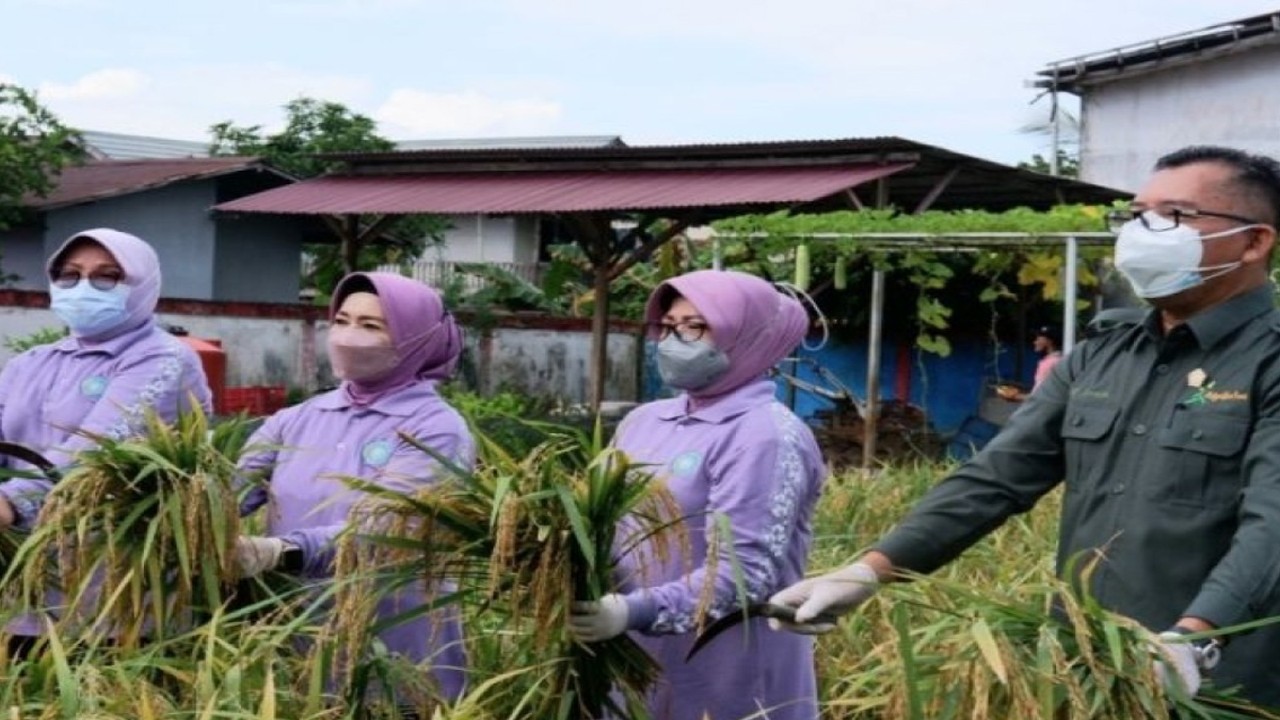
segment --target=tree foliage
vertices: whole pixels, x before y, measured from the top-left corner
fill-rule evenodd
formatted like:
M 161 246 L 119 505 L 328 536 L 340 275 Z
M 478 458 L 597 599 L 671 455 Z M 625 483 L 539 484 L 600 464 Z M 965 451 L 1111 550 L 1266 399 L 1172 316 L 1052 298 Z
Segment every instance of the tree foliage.
M 83 158 L 82 140 L 76 131 L 63 125 L 55 115 L 41 105 L 34 94 L 16 85 L 0 83 L 0 230 L 5 229 L 22 219 L 24 199 L 31 196 L 42 197 L 57 187 L 58 177 L 63 168 Z M 0 284 L 14 278 L 0 270 Z
M 274 166 L 302 179 L 317 176 L 337 169 L 341 163 L 322 156 L 327 153 L 352 152 L 387 152 L 395 149 L 394 143 L 378 134 L 376 121 L 339 103 L 304 97 L 293 100 L 284 106 L 286 121 L 283 130 L 268 135 L 260 125 L 244 126 L 226 120 L 210 127 L 212 155 L 236 155 L 261 157 Z M 370 270 L 382 265 L 402 263 L 419 255 L 428 242 L 438 242 L 447 228 L 443 219 L 429 216 L 406 216 L 388 225 L 370 242 L 346 249 L 337 243 L 308 244 L 305 248 L 308 259 L 304 284 L 317 290 L 317 302 L 327 302 L 328 293 L 344 274 L 357 270 Z M 359 226 L 364 229 L 377 221 L 375 217 L 361 216 Z
M 316 156 L 325 153 L 348 152 L 386 152 L 394 149 L 394 143 L 377 134 L 376 122 L 369 117 L 353 112 L 340 103 L 302 97 L 285 104 L 286 123 L 284 129 L 272 134 L 265 134 L 261 125 L 239 126 L 228 120 L 210 127 L 212 139 L 210 150 L 211 155 L 245 155 L 262 157 L 275 166 L 300 178 L 313 177 L 335 169 L 337 162 Z

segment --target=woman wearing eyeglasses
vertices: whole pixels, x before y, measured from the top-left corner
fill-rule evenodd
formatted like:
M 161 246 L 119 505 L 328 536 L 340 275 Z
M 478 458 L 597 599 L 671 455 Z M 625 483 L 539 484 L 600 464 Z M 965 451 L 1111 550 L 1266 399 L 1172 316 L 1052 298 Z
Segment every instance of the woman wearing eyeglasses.
M 48 260 L 50 308 L 70 331 L 68 337 L 56 343 L 38 346 L 8 361 L 0 372 L 0 439 L 31 447 L 60 468 L 74 463 L 74 453 L 95 444 L 85 433 L 119 439 L 143 432 L 148 410 L 171 422 L 194 401 L 210 412 L 210 388 L 196 352 L 156 325 L 154 315 L 160 293 L 161 275 L 157 255 L 145 241 L 124 232 L 102 228 L 79 232 L 64 242 Z M 0 483 L 0 528 L 30 529 L 52 484 L 51 480 L 16 478 Z M 9 625 L 8 632 L 27 637 L 38 635 L 43 624 L 36 616 L 24 616 Z M 35 470 L 17 459 L 0 456 L 0 469 Z
M 827 471 L 810 429 L 775 397 L 775 385 L 765 374 L 801 342 L 810 324 L 801 304 L 761 279 L 741 272 L 708 270 L 686 274 L 659 285 L 648 301 L 646 317 L 663 381 L 683 393 L 638 407 L 623 422 L 613 443 L 663 479 L 682 509 L 687 548 L 669 547 L 662 553 L 649 541 L 622 557 L 621 591 L 596 602 L 575 603 L 569 627 L 580 642 L 599 642 L 631 630 L 664 670 L 648 704 L 654 720 L 734 720 L 751 717 L 779 720 L 812 720 L 818 716 L 811 639 L 770 631 L 762 618 L 749 619 L 721 634 L 686 662 L 700 624 L 739 612 L 803 577 L 812 534 L 811 519 Z

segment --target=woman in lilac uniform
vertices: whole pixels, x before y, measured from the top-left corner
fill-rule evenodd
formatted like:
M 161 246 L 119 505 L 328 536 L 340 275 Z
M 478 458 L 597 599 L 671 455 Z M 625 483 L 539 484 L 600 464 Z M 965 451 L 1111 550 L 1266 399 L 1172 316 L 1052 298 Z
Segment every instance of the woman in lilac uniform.
M 582 642 L 600 641 L 630 630 L 664 670 L 648 705 L 655 720 L 735 720 L 751 717 L 775 720 L 813 720 L 818 717 L 812 643 L 798 635 L 772 632 L 763 619 L 752 619 L 723 633 L 687 662 L 685 657 L 694 641 L 700 603 L 711 590 L 710 620 L 741 610 L 742 603 L 764 602 L 773 592 L 803 578 L 811 539 L 811 520 L 826 472 L 819 448 L 807 426 L 775 398 L 775 385 L 764 373 L 800 344 L 810 323 L 801 304 L 758 277 L 731 271 L 697 271 L 660 284 L 648 301 L 645 318 L 658 345 L 658 366 L 666 384 L 684 391 L 679 397 L 647 403 L 626 416 L 613 443 L 637 461 L 651 464 L 680 504 L 693 559 L 676 549 L 660 562 L 650 546 L 623 557 L 624 591 L 595 603 L 576 603 L 569 628 Z M 709 540 L 720 539 L 718 556 L 707 558 Z M 731 538 L 720 531 L 721 519 L 728 519 Z
M 467 469 L 474 464 L 474 445 L 462 417 L 436 393 L 436 382 L 451 375 L 462 350 L 460 330 L 434 290 L 408 278 L 386 273 L 354 273 L 339 281 L 330 306 L 329 355 L 335 375 L 344 380 L 339 388 L 272 415 L 250 440 L 248 446 L 270 448 L 241 462 L 244 470 L 268 470 L 268 487 L 253 489 L 244 504 L 245 513 L 267 504 L 267 537 L 241 537 L 239 548 L 241 568 L 248 576 L 280 566 L 309 578 L 322 579 L 332 576 L 333 542 L 360 494 L 348 488 L 338 477 L 355 476 L 409 492 L 444 476 L 431 457 L 399 438 L 403 432 Z M 428 662 L 445 697 L 456 698 L 465 686 L 465 655 L 457 610 L 452 606 L 388 629 L 379 636 L 389 650 L 417 663 Z M 382 618 L 395 616 L 429 602 L 425 586 L 391 594 L 378 608 Z
M 0 440 L 19 443 L 38 451 L 59 468 L 72 464 L 75 453 L 95 444 L 79 431 L 120 439 L 144 432 L 146 412 L 152 410 L 165 421 L 174 421 L 194 398 L 206 413 L 211 412 L 209 387 L 199 358 L 192 349 L 156 325 L 154 315 L 160 294 L 161 276 L 158 258 L 151 246 L 135 236 L 103 227 L 77 233 L 63 243 L 47 262 L 51 308 L 71 333 L 61 341 L 36 347 L 8 361 L 0 372 Z M 47 480 L 19 478 L 0 483 L 0 527 L 31 528 L 53 483 Z M 41 634 L 44 625 L 35 615 L 24 616 L 9 624 L 8 632 L 27 637 Z M 0 466 L 29 471 L 34 468 L 16 459 L 0 456 Z

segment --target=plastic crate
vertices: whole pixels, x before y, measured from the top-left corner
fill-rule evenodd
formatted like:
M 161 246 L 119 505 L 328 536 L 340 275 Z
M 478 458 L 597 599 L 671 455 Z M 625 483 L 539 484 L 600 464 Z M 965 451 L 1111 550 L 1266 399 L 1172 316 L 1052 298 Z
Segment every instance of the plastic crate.
M 273 414 L 285 406 L 287 397 L 287 389 L 283 386 L 242 386 L 225 388 L 222 404 L 222 414 L 230 415 L 245 412 L 252 416 L 261 416 Z

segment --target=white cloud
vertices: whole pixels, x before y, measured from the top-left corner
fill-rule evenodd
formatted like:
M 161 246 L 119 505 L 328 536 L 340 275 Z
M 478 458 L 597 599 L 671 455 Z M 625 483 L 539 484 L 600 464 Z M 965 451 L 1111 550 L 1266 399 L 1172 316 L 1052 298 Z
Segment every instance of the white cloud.
M 148 84 L 148 78 L 137 70 L 122 68 L 107 68 L 86 74 L 71 84 L 43 83 L 39 88 L 39 94 L 43 100 L 50 101 L 104 100 L 116 100 L 136 95 Z
M 280 129 L 284 122 L 283 105 L 302 96 L 344 104 L 354 112 L 370 114 L 365 103 L 372 94 L 367 80 L 356 76 L 308 73 L 280 64 L 225 63 L 161 68 L 148 76 L 137 75 L 136 83 L 112 70 L 95 71 L 68 85 L 42 83 L 38 98 L 66 124 L 77 128 L 191 140 L 208 140 L 208 126 L 226 120 L 242 126 L 261 125 L 267 133 Z
M 396 89 L 375 113 L 375 117 L 382 125 L 384 133 L 398 138 L 537 134 L 551 132 L 562 116 L 562 109 L 558 102 L 534 98 L 502 99 L 487 96 L 475 91 L 452 93 L 433 93 L 410 89 Z

